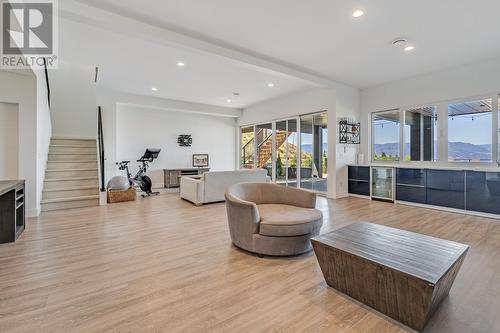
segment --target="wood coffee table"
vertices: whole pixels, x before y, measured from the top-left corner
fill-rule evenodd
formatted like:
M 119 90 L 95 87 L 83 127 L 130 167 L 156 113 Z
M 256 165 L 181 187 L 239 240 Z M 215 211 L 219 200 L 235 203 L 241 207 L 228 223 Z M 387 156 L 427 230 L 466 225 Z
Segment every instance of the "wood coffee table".
M 311 240 L 319 264 L 328 285 L 416 330 L 421 331 L 441 302 L 447 295 L 464 260 L 470 246 L 367 222 L 359 222 L 317 237 Z

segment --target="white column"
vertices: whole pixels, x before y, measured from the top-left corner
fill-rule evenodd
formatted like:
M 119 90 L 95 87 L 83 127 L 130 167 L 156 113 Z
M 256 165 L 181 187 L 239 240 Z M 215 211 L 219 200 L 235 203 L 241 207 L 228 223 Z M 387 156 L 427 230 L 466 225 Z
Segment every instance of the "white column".
M 438 163 L 448 163 L 448 107 L 447 103 L 440 103 L 437 105 L 438 119 Z
M 492 99 L 492 154 L 492 158 L 493 162 L 497 161 L 499 157 L 499 110 L 498 95 L 494 95 Z

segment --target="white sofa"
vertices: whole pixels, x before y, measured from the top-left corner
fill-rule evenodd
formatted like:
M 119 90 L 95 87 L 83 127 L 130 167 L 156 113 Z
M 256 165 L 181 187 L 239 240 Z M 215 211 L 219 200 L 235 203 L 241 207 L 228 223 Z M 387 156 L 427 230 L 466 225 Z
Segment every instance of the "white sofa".
M 187 176 L 181 177 L 180 192 L 180 197 L 191 202 L 198 206 L 207 203 L 226 201 L 224 196 L 226 188 L 234 184 L 248 182 L 266 182 L 268 178 L 267 175 L 267 171 L 263 169 L 251 169 L 249 170 L 226 171 L 208 172 L 199 177 L 189 177 Z

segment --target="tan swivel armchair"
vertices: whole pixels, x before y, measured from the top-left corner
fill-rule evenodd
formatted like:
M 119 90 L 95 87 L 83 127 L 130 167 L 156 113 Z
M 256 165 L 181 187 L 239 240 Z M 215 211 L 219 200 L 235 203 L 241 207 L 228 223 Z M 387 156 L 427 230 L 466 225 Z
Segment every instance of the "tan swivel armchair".
M 306 191 L 273 184 L 259 183 L 240 183 L 227 188 L 225 195 L 229 227 L 232 241 L 236 246 L 245 250 L 262 255 L 283 256 L 298 255 L 312 250 L 310 238 L 318 235 L 323 221 L 322 211 L 315 209 L 316 199 L 316 194 Z

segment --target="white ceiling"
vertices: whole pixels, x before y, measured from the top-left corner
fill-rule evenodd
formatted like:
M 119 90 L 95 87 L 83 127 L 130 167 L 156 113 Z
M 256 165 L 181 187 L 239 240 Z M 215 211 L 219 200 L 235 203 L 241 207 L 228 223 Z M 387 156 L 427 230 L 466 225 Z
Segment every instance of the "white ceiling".
M 192 0 L 79 0 L 79 1 L 199 38 L 268 58 L 360 88 L 370 87 L 388 82 L 500 56 L 500 26 L 497 15 L 500 11 L 500 0 L 383 0 L 271 0 L 212 0 L 208 1 Z M 201 57 L 196 65 L 196 80 L 209 80 L 220 75 L 220 71 L 204 67 L 208 64 Z M 393 38 L 405 36 L 416 45 L 416 50 L 410 54 L 405 54 L 390 44 Z M 212 92 L 220 99 L 224 99 L 226 90 L 236 90 L 234 77 L 226 79 L 222 89 Z M 352 10 L 361 6 L 367 14 L 357 21 L 351 17 Z M 248 73 L 248 82 L 266 82 L 267 78 Z M 186 87 L 194 84 L 174 76 L 169 78 Z M 255 96 L 266 91 L 255 91 Z M 167 60 L 175 60 L 176 54 Z M 243 84 L 240 89 L 249 88 Z
M 152 42 L 122 33 L 112 31 L 62 18 L 59 23 L 60 47 L 59 60 L 66 63 L 74 63 L 99 67 L 99 75 L 98 86 L 106 89 L 135 94 L 151 96 L 235 108 L 241 108 L 268 99 L 312 87 L 311 83 L 267 70 L 256 68 L 239 62 L 231 61 L 222 57 L 184 48 L 175 47 Z M 186 67 L 180 68 L 176 65 L 178 61 L 183 61 Z M 272 89 L 266 85 L 272 81 L 275 85 Z M 158 88 L 157 92 L 151 91 L 152 86 Z M 233 96 L 234 91 L 240 93 L 239 97 Z M 231 103 L 226 102 L 231 98 Z

